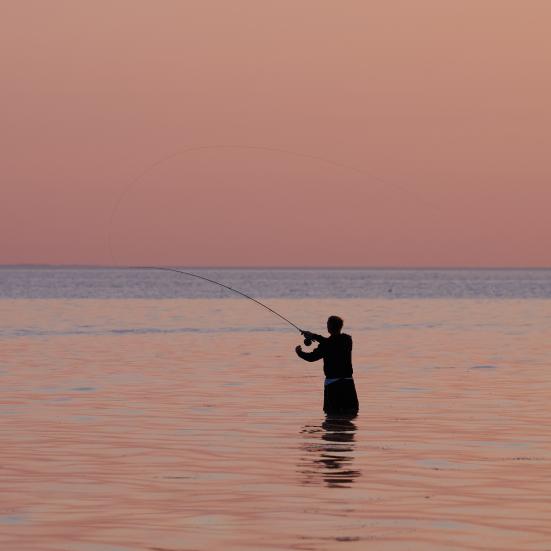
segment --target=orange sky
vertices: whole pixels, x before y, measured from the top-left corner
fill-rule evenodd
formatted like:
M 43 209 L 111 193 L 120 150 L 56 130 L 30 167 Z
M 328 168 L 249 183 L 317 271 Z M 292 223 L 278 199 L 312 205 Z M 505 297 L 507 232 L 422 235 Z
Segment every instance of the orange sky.
M 228 148 L 195 150 L 176 156 L 149 171 L 122 201 L 111 229 L 116 262 L 230 266 L 551 266 L 551 32 L 551 3 L 546 0 L 360 0 L 247 0 L 66 0 L 6 0 L 0 23 L 0 94 L 1 146 L 0 263 L 111 263 L 105 235 L 113 205 L 129 182 L 159 159 L 197 145 L 247 144 L 276 150 Z M 341 162 L 341 167 L 300 154 Z

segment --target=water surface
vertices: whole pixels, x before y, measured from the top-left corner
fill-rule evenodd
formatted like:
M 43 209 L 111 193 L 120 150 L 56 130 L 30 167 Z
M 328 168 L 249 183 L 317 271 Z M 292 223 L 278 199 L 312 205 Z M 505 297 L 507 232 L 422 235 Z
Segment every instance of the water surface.
M 1 302 L 0 363 L 2 445 L 0 449 L 0 547 L 7 550 L 76 551 L 341 549 L 345 550 L 551 550 L 551 430 L 548 422 L 551 391 L 551 300 L 531 296 L 532 284 L 547 290 L 549 272 L 519 273 L 513 286 L 511 273 L 487 276 L 516 288 L 514 297 L 436 295 L 431 297 L 341 296 L 340 291 L 320 297 L 280 297 L 281 277 L 299 280 L 302 275 L 277 272 L 266 302 L 301 326 L 320 331 L 327 314 L 341 314 L 354 340 L 354 369 L 362 408 L 356 419 L 326 419 L 321 411 L 322 387 L 321 365 L 302 362 L 293 353 L 299 335 L 265 310 L 238 298 L 170 296 L 157 277 L 140 284 L 148 297 L 127 297 L 126 287 L 111 287 L 122 274 L 111 273 L 95 287 L 91 270 L 84 271 L 92 289 L 84 299 L 69 291 L 72 272 L 56 269 L 57 288 L 50 281 L 51 273 L 3 271 Z M 227 273 L 226 283 L 255 285 L 256 273 Z M 341 272 L 322 273 L 303 271 L 322 281 L 334 281 L 333 290 L 342 288 Z M 478 288 L 498 285 L 479 274 L 466 274 L 467 281 L 482 280 Z M 31 278 L 41 282 L 27 297 L 22 290 Z M 426 276 L 411 273 L 408 282 L 426 281 Z M 453 272 L 441 285 L 452 290 Z

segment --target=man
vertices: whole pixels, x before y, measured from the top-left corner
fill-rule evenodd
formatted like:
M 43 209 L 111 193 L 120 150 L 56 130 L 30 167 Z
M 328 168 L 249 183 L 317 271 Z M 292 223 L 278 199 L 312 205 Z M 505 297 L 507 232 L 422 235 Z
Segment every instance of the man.
M 298 356 L 304 360 L 312 362 L 323 358 L 325 379 L 324 388 L 324 413 L 332 415 L 356 415 L 359 409 L 359 405 L 354 382 L 352 377 L 353 371 L 351 358 L 352 348 L 352 339 L 350 335 L 342 333 L 343 321 L 339 316 L 330 316 L 327 321 L 327 329 L 330 335 L 326 337 L 306 331 L 302 332 L 305 338 L 320 343 L 312 352 L 304 352 L 301 346 L 297 346 L 295 350 Z

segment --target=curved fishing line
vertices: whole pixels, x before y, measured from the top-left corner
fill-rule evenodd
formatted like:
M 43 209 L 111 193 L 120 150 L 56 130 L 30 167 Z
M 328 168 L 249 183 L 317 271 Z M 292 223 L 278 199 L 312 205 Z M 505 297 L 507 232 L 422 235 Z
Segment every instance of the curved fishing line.
M 144 169 L 126 185 L 113 205 L 107 224 L 107 244 L 113 266 L 117 267 L 112 241 L 112 227 L 120 206 L 125 198 L 140 182 L 145 176 L 161 165 L 176 157 L 200 151 L 209 150 L 245 150 L 273 152 L 301 158 L 313 160 L 362 175 L 367 176 L 372 180 L 386 186 L 388 182 L 374 175 L 363 169 L 342 162 L 317 155 L 289 150 L 283 148 L 266 146 L 237 144 L 220 144 L 216 145 L 203 145 L 190 147 L 174 152 L 159 159 Z M 295 324 L 271 308 L 254 298 L 236 289 L 216 281 L 194 273 L 167 267 L 147 266 L 124 266 L 128 269 L 143 269 L 169 271 L 201 279 L 229 290 L 251 300 L 271 312 L 302 333 L 304 332 Z M 416 193 L 412 190 L 395 182 L 391 184 L 396 188 L 416 196 L 418 201 L 433 207 Z
M 144 169 L 126 185 L 113 205 L 107 224 L 107 240 L 109 253 L 113 266 L 117 265 L 112 244 L 112 226 L 120 206 L 124 199 L 143 178 L 157 167 L 174 158 L 191 153 L 206 150 L 242 150 L 265 151 L 279 153 L 300 158 L 313 160 L 359 174 L 379 183 L 385 186 L 389 185 L 415 196 L 419 202 L 431 207 L 435 207 L 414 191 L 407 187 L 395 182 L 390 183 L 372 174 L 364 169 L 335 160 L 317 155 L 289 150 L 283 148 L 266 146 L 239 144 L 220 144 L 216 145 L 203 145 L 190 147 L 174 152 L 159 159 Z
M 231 291 L 251 300 L 269 311 L 285 321 L 296 329 L 301 333 L 304 331 L 285 317 L 265 304 L 241 291 L 219 282 L 197 274 L 173 268 L 152 266 L 130 266 L 126 269 L 128 269 L 160 270 L 173 272 L 197 278 L 215 284 Z

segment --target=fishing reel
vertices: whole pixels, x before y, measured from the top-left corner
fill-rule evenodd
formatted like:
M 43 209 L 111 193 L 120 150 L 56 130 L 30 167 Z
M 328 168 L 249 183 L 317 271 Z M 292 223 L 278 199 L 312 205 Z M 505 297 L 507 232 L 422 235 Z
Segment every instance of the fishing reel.
M 301 333 L 304 337 L 304 341 L 303 341 L 305 346 L 309 347 L 313 344 L 313 340 L 311 337 L 311 333 L 307 331 L 301 331 Z

